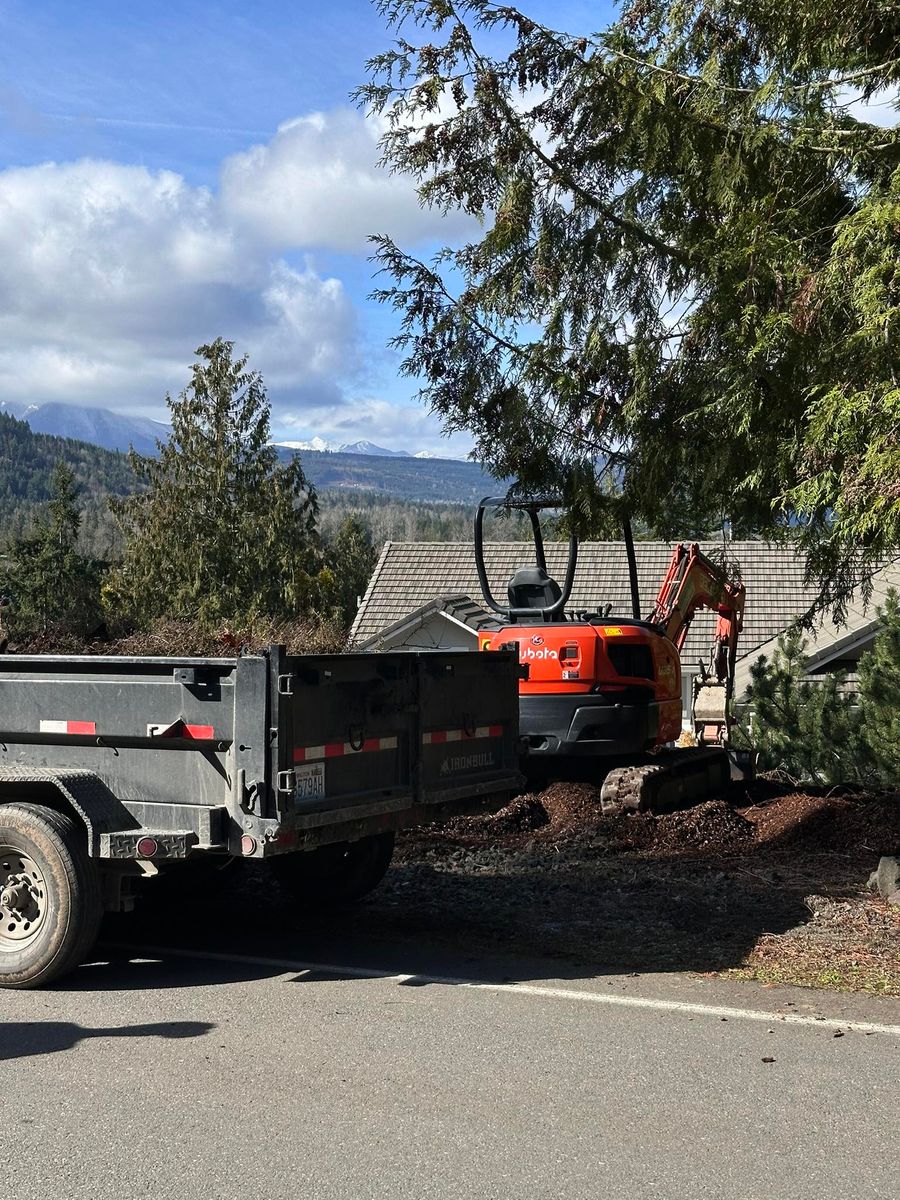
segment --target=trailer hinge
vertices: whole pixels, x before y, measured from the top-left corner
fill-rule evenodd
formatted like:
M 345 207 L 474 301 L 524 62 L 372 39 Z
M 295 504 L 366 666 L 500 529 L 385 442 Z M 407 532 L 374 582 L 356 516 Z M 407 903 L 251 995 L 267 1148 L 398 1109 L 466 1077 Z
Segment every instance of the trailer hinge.
M 293 769 L 288 769 L 277 773 L 276 780 L 276 790 L 281 793 L 293 794 L 296 788 L 296 777 Z
M 294 688 L 295 676 L 292 674 L 280 674 L 277 680 L 277 690 L 279 695 L 286 696 L 292 696 L 294 693 Z

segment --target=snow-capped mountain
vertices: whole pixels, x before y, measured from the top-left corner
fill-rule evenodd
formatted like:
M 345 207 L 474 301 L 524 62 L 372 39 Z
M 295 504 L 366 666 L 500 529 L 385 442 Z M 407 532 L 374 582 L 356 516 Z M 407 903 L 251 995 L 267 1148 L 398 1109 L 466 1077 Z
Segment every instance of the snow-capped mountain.
M 371 456 L 398 457 L 410 457 L 409 452 L 391 450 L 367 440 L 361 440 L 351 443 L 340 443 L 329 441 L 319 436 L 315 436 L 310 439 L 295 441 L 287 440 L 274 443 L 281 448 L 331 453 L 361 454 Z
M 310 439 L 297 441 L 289 440 L 278 441 L 274 444 L 280 448 L 301 451 L 313 451 L 323 453 L 337 453 L 381 457 L 427 459 L 439 460 L 452 458 L 427 450 L 422 450 L 414 453 L 406 450 L 394 450 L 386 448 L 365 439 L 349 443 L 335 443 L 316 436 Z
M 363 439 L 352 443 L 345 443 L 339 447 L 340 452 L 346 453 L 385 457 L 411 457 L 407 450 L 393 450 L 382 447 L 368 440 Z
M 103 408 L 53 402 L 34 404 L 0 400 L 0 413 L 7 413 L 27 422 L 34 432 L 81 440 L 110 450 L 127 451 L 131 446 L 142 455 L 156 455 L 158 440 L 166 442 L 171 429 L 164 423 Z M 319 435 L 308 439 L 276 441 L 278 449 L 396 459 L 442 460 L 452 457 L 428 450 L 412 451 L 388 449 L 367 439 L 346 443 L 331 442 Z
M 308 440 L 286 440 L 273 443 L 279 448 L 320 452 L 334 452 L 340 449 L 338 445 L 331 443 L 320 437 L 316 436 Z
M 51 402 L 27 406 L 2 405 L 3 409 L 28 422 L 33 432 L 81 440 L 111 450 L 126 451 L 131 447 L 146 456 L 157 453 L 157 439 L 165 441 L 169 434 L 169 427 L 163 423 L 140 417 L 116 413 L 106 409 Z

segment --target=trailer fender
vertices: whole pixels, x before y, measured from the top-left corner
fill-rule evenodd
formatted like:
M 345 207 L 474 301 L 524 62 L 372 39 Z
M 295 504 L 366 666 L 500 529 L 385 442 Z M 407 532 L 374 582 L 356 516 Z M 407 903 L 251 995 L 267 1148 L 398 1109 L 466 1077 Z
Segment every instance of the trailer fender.
M 26 800 L 37 801 L 69 815 L 83 826 L 87 835 L 88 851 L 91 857 L 99 857 L 102 835 L 138 829 L 138 825 L 133 816 L 95 773 L 88 770 L 45 767 L 29 767 L 9 765 L 0 767 L 0 804 Z

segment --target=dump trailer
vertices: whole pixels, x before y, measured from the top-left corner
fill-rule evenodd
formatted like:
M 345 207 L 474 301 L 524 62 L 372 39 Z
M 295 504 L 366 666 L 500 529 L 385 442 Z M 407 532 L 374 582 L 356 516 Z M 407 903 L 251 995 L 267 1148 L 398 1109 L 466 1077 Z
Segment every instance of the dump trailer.
M 504 805 L 522 782 L 518 769 L 518 660 L 514 654 L 480 655 L 452 652 L 291 656 L 273 646 L 263 654 L 230 658 L 55 656 L 0 656 L 0 986 L 39 987 L 76 966 L 91 950 L 103 912 L 129 910 L 139 882 L 170 870 L 189 871 L 236 858 L 263 860 L 300 899 L 335 903 L 357 899 L 377 884 L 389 865 L 396 829 Z

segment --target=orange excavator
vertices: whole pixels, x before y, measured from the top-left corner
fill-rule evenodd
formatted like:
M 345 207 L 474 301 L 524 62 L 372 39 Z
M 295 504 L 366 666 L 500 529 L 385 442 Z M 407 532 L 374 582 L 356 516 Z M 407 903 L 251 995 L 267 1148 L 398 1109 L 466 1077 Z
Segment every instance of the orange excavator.
M 520 685 L 520 725 L 527 773 L 551 778 L 577 759 L 595 775 L 604 775 L 600 798 L 605 808 L 665 811 L 719 793 L 731 777 L 736 756 L 730 747 L 732 694 L 737 646 L 743 618 L 746 589 L 702 553 L 697 544 L 676 546 L 653 608 L 645 620 L 640 614 L 635 557 L 629 529 L 626 534 L 633 616 L 610 616 L 611 605 L 597 611 L 567 611 L 578 559 L 578 540 L 571 536 L 562 586 L 548 574 L 540 517 L 542 510 L 563 508 L 558 498 L 485 497 L 475 515 L 475 553 L 478 576 L 486 604 L 499 616 L 499 622 L 479 633 L 480 650 L 517 649 L 525 670 Z M 487 510 L 521 511 L 529 515 L 534 540 L 535 563 L 517 569 L 507 585 L 507 604 L 500 604 L 492 594 L 485 564 L 484 520 Z M 672 746 L 682 735 L 681 654 L 693 616 L 701 608 L 716 612 L 717 623 L 708 663 L 701 664 L 692 689 L 692 719 L 695 747 L 679 749 Z

